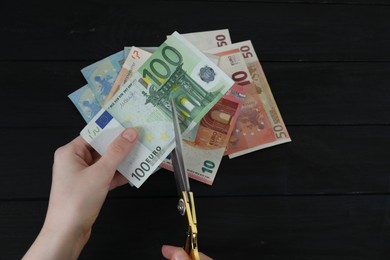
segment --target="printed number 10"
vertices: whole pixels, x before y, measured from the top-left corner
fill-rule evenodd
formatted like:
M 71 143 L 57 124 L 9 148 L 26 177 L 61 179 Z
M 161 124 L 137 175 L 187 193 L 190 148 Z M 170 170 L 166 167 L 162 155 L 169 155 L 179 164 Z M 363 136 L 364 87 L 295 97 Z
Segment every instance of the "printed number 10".
M 212 161 L 206 160 L 203 165 L 202 170 L 203 173 L 213 173 L 212 169 L 216 168 L 215 167 L 215 165 Z

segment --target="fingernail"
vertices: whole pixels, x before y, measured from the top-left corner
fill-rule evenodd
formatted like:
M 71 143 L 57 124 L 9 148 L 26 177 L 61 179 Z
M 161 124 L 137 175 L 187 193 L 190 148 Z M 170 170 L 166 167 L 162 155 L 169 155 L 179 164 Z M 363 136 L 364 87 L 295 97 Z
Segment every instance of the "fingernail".
M 137 138 L 137 131 L 133 128 L 129 128 L 122 132 L 122 137 L 127 140 L 131 143 L 135 142 L 135 141 Z

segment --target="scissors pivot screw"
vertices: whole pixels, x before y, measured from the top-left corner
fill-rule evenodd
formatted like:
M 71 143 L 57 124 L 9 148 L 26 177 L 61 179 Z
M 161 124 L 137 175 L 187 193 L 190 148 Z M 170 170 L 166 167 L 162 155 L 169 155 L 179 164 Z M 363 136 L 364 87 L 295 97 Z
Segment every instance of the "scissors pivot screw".
M 185 207 L 184 200 L 182 199 L 180 199 L 178 203 L 177 208 L 179 212 L 183 217 L 185 213 Z

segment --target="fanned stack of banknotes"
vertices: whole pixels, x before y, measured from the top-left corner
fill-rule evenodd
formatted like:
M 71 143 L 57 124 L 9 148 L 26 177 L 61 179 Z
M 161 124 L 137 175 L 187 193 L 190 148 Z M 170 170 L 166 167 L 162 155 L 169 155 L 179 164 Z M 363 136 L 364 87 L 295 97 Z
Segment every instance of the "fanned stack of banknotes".
M 129 181 L 132 186 L 140 187 L 150 175 L 161 167 L 173 171 L 169 155 L 175 146 L 171 109 L 172 100 L 178 112 L 184 140 L 184 156 L 189 177 L 212 186 L 223 156 L 228 155 L 231 159 L 257 150 L 291 141 L 251 41 L 246 41 L 232 44 L 228 29 L 182 34 L 174 32 L 158 47 L 128 47 L 81 70 L 88 84 L 68 95 L 87 123 L 86 127 L 81 131 L 81 136 L 102 155 L 110 144 L 126 127 L 134 127 L 138 130 L 139 140 L 134 150 L 122 163 L 118 169 Z

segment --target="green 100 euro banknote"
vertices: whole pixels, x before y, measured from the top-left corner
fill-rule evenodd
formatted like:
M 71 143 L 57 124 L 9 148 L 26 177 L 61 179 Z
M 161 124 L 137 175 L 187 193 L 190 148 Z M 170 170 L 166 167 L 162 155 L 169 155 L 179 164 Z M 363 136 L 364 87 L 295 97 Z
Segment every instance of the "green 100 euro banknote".
M 170 102 L 173 101 L 178 111 L 181 128 L 184 134 L 188 133 L 231 87 L 235 83 L 231 79 L 202 53 L 177 32 L 168 37 L 168 38 L 123 86 L 81 132 L 81 136 L 95 148 L 100 154 L 104 153 L 110 143 L 127 127 L 134 127 L 138 129 L 139 140 L 135 148 L 118 169 L 134 186 L 139 187 L 171 152 L 175 146 Z

